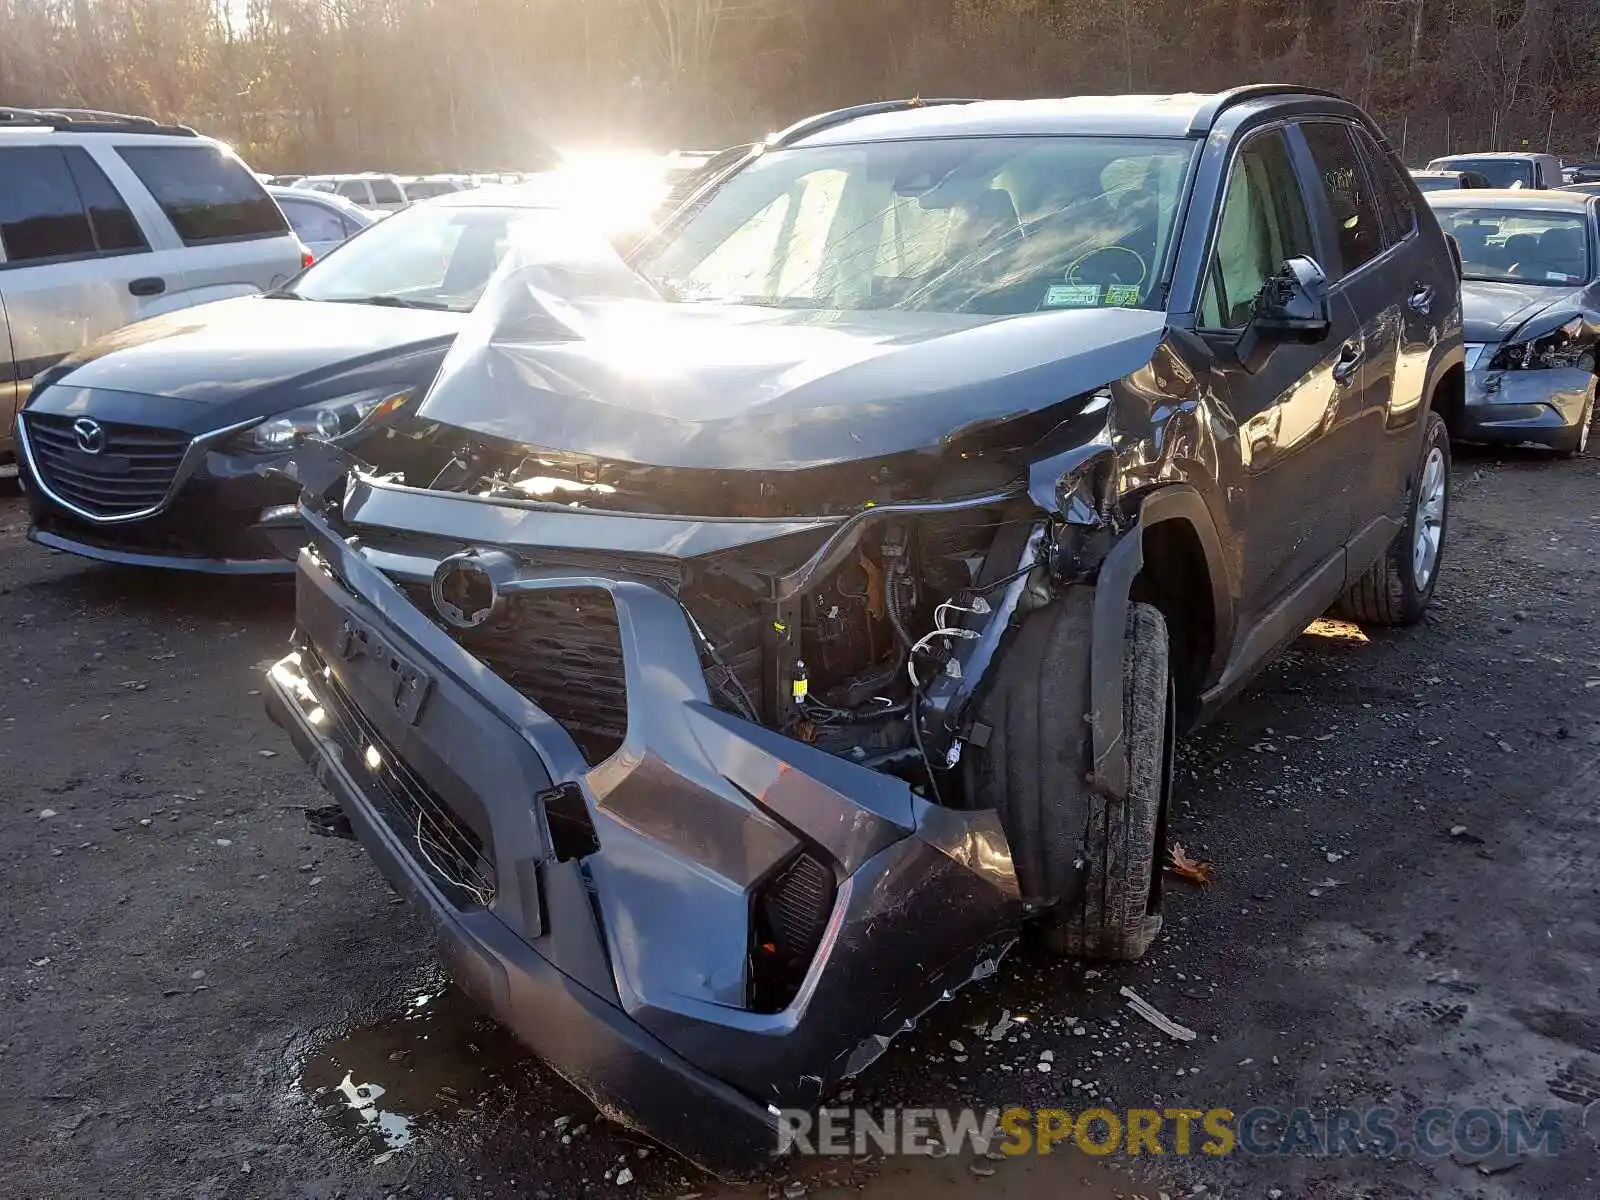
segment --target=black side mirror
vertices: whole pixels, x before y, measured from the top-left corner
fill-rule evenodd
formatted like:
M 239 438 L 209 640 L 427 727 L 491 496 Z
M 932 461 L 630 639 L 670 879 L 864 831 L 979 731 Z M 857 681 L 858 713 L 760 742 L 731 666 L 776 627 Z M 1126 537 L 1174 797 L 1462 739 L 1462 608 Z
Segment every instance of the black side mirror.
M 1252 373 L 1263 365 L 1273 345 L 1286 342 L 1314 344 L 1327 337 L 1332 325 L 1326 274 L 1312 258 L 1301 256 L 1286 260 L 1276 273 L 1266 281 L 1255 300 L 1251 319 L 1240 339 L 1237 352 L 1240 362 Z
M 1267 280 L 1256 299 L 1251 324 L 1259 335 L 1277 340 L 1315 343 L 1326 337 L 1331 327 L 1326 275 L 1318 264 L 1310 257 L 1296 257 L 1285 262 L 1276 274 Z

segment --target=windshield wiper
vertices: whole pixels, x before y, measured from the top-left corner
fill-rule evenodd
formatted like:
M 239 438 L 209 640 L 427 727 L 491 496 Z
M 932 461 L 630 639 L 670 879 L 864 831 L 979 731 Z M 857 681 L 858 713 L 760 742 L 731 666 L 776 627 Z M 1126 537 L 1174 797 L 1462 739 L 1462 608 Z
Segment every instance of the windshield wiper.
M 375 306 L 440 311 L 454 311 L 453 306 L 441 301 L 424 300 L 384 294 L 376 294 L 367 296 L 328 297 L 329 302 L 371 305 Z

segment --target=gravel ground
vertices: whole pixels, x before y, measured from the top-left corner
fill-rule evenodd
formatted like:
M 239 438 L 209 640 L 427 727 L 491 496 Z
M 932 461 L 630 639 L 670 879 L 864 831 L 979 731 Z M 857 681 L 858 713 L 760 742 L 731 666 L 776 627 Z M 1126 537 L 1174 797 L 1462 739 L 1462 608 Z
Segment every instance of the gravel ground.
M 1600 1096 L 1600 840 L 1600 461 L 1465 454 L 1458 463 L 1448 560 L 1435 608 L 1420 629 L 1363 636 L 1349 626 L 1321 624 L 1182 751 L 1173 836 L 1217 869 L 1209 888 L 1172 881 L 1165 932 L 1147 961 L 1093 975 L 1024 947 L 995 979 L 940 1008 L 854 1088 L 856 1104 L 1162 1107 L 1335 1106 L 1549 1108 L 1564 1120 L 1563 1152 L 1519 1161 L 1311 1156 L 1099 1160 L 1072 1153 L 994 1163 L 945 1160 L 844 1164 L 802 1173 L 812 1195 L 848 1183 L 881 1200 L 976 1195 L 1028 1198 L 1194 1195 L 1317 1197 L 1592 1197 L 1600 1193 L 1596 1135 L 1581 1128 L 1583 1104 Z M 22 503 L 0 499 L 0 1004 L 0 1193 L 8 1197 L 537 1197 L 716 1194 L 717 1186 L 636 1136 L 600 1121 L 580 1098 L 438 981 L 421 923 L 392 897 L 356 847 L 309 833 L 303 810 L 325 803 L 286 740 L 261 715 L 260 671 L 283 643 L 293 612 L 288 588 L 99 568 L 25 544 Z M 1130 1016 L 1117 992 L 1128 985 L 1200 1036 L 1184 1046 Z M 1026 1020 L 990 1038 L 1003 1013 Z M 786 1195 L 781 1181 L 745 1193 Z

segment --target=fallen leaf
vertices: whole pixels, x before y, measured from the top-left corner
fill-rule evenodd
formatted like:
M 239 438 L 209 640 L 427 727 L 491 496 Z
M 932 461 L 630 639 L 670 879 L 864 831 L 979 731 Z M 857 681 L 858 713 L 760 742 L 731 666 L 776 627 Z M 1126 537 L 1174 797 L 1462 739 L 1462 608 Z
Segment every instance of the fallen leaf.
M 1215 866 L 1208 862 L 1196 860 L 1189 856 L 1182 845 L 1174 843 L 1171 848 L 1168 870 L 1182 878 L 1201 885 L 1208 885 L 1212 880 Z

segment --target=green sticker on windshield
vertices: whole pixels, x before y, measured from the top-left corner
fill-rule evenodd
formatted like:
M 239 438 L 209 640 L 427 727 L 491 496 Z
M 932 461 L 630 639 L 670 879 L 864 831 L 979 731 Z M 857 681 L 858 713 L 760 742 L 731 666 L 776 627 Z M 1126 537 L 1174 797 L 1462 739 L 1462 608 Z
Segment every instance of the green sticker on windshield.
M 1070 283 L 1049 285 L 1044 302 L 1045 307 L 1094 307 L 1100 304 L 1102 288 L 1098 284 L 1089 284 Z
M 1110 306 L 1134 307 L 1138 305 L 1140 297 L 1140 289 L 1138 285 L 1122 284 L 1112 284 L 1105 287 L 1105 303 Z

